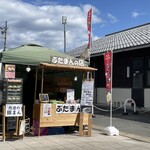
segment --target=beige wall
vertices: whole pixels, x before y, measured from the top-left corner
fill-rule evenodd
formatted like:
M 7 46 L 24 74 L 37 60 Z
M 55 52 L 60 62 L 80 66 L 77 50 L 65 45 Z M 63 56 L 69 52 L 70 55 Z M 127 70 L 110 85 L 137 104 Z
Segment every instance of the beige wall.
M 113 88 L 112 94 L 113 98 L 113 102 L 121 102 L 121 103 L 125 101 L 127 98 L 131 98 L 131 89 L 123 88 L 115 88 L 115 89 Z M 97 103 L 100 104 L 105 105 L 106 103 L 106 89 L 104 88 L 97 88 Z
M 144 104 L 145 109 L 146 108 L 150 108 L 150 89 L 145 89 L 144 92 L 145 99 Z

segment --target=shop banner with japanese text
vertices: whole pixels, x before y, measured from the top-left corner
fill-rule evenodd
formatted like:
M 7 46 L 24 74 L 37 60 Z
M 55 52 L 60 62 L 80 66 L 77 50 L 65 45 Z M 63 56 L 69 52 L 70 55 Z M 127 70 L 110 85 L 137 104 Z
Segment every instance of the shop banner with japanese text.
M 69 113 L 79 113 L 80 111 L 80 104 L 76 103 L 78 104 L 56 104 L 56 114 Z
M 112 53 L 113 52 L 109 51 L 105 53 L 104 54 L 104 66 L 105 70 L 106 84 L 106 101 L 109 102 L 111 101 L 111 97 L 112 95 L 111 91 L 112 85 L 111 76 L 112 62 Z
M 88 38 L 88 42 L 87 46 L 84 51 L 80 54 L 80 58 L 85 58 L 83 59 L 87 61 L 90 62 L 90 55 L 91 51 L 90 53 L 91 49 L 91 42 L 92 42 L 91 38 L 91 34 L 92 28 L 91 30 L 92 22 L 92 8 L 88 11 L 87 16 L 87 24 Z
M 91 40 L 91 28 L 92 14 L 92 8 L 88 11 L 87 18 L 87 23 L 88 37 L 88 48 L 90 48 Z

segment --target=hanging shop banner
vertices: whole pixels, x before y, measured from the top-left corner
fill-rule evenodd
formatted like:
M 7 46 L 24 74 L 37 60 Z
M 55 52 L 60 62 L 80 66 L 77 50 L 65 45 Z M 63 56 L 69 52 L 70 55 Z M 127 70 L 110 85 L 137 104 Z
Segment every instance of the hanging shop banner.
M 5 67 L 5 78 L 15 78 L 15 65 L 6 64 Z
M 112 62 L 111 64 L 112 60 L 112 53 L 113 52 L 109 51 L 105 53 L 104 54 L 104 66 L 105 70 L 106 84 L 106 101 L 109 102 L 111 101 L 111 90 L 112 84 L 111 86 L 112 82 L 111 80 L 111 76 Z
M 83 80 L 82 86 L 81 101 L 81 106 L 92 106 L 93 104 L 93 98 L 94 84 L 94 80 L 90 80 L 90 81 L 85 80 L 84 82 Z
M 43 117 L 47 117 L 51 116 L 51 104 L 43 104 Z
M 87 18 L 87 23 L 88 37 L 88 48 L 90 48 L 91 40 L 91 28 L 92 14 L 92 8 L 88 11 Z
M 13 117 L 22 116 L 22 104 L 6 104 L 6 114 L 5 112 L 6 116 L 7 117 Z
M 54 57 L 50 56 L 50 63 L 55 64 L 65 65 L 80 66 L 85 66 L 84 61 L 83 59 L 76 59 L 66 58 L 54 56 L 52 56 Z
M 56 104 L 56 113 L 61 113 L 59 114 L 66 113 L 79 113 L 80 111 L 80 104 Z

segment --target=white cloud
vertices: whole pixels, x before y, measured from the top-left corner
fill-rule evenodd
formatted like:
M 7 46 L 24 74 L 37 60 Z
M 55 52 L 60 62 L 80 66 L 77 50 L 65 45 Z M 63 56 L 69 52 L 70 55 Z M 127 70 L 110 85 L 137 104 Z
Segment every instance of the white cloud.
M 61 5 L 54 3 L 44 3 L 44 5 L 36 5 L 25 3 L 20 0 L 7 0 L 3 1 L 0 1 L 0 7 L 1 5 L 0 14 L 1 14 L 0 21 L 0 26 L 4 26 L 6 20 L 8 24 L 7 39 L 7 48 L 16 47 L 26 43 L 31 43 L 40 44 L 44 46 L 49 48 L 58 50 L 63 52 L 64 42 L 64 36 L 62 20 L 62 16 L 67 16 L 66 35 L 67 46 L 67 50 L 70 50 L 86 42 L 88 38 L 87 35 L 87 30 L 86 21 L 87 13 L 91 6 L 90 5 L 76 6 L 65 5 Z M 94 12 L 92 20 L 93 24 L 97 23 L 101 23 L 102 21 L 98 16 L 99 12 L 94 6 L 93 8 Z M 0 42 L 0 48 L 2 48 L 2 42 Z M 38 3 L 43 1 L 39 0 Z
M 134 12 L 131 12 L 131 16 L 132 18 L 136 18 L 140 16 L 142 14 L 136 11 L 132 11 Z
M 110 13 L 107 13 L 107 17 L 109 18 L 111 23 L 117 23 L 118 22 L 117 18 Z

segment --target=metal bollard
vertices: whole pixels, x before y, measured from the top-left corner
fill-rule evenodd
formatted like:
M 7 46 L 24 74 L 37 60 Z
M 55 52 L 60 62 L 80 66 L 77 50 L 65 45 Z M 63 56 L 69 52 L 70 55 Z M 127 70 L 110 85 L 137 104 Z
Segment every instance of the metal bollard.
M 136 108 L 136 104 L 134 100 L 130 98 L 129 98 L 125 100 L 124 105 L 124 111 L 123 115 L 128 115 L 126 108 L 127 102 L 129 103 L 133 103 L 134 105 L 134 114 L 137 114 Z

